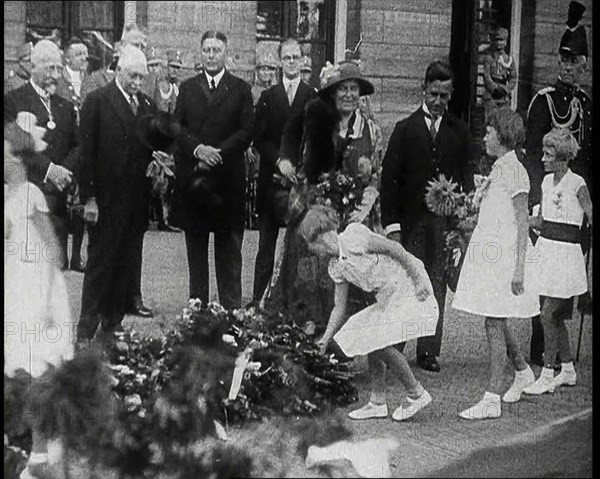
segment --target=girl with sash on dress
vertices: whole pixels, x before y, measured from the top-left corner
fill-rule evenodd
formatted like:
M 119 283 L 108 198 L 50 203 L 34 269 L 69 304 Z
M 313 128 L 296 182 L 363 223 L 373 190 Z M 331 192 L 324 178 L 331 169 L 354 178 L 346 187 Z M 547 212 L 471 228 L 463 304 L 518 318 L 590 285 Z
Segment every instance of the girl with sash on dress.
M 588 291 L 587 276 L 584 258 L 581 245 L 581 229 L 585 215 L 590 226 L 592 225 L 592 203 L 589 191 L 584 179 L 570 170 L 568 163 L 576 157 L 579 147 L 570 130 L 563 128 L 554 128 L 543 137 L 543 165 L 547 173 L 541 185 L 542 191 L 541 207 L 537 216 L 531 218 L 530 225 L 540 229 L 540 237 L 536 245 L 538 256 L 537 281 L 542 304 L 541 317 L 544 334 L 544 366 L 536 382 L 524 390 L 525 394 L 537 395 L 554 392 L 555 388 L 564 385 L 573 387 L 576 383 L 576 373 L 574 367 L 568 332 L 564 322 L 564 314 L 559 314 L 564 303 Z M 559 375 L 554 376 L 554 359 L 558 353 L 561 359 L 562 365 Z

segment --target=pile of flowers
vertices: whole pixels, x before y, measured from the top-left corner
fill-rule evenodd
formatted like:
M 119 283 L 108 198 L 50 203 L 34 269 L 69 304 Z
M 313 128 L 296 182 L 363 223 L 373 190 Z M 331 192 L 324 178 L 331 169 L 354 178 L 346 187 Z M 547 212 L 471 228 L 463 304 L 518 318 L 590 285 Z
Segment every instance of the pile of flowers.
M 192 300 L 183 311 L 181 328 L 160 339 L 141 338 L 135 332 L 117 333 L 118 339 L 109 351 L 111 365 L 116 381 L 114 389 L 132 414 L 145 417 L 148 402 L 154 393 L 161 390 L 173 377 L 171 357 L 178 347 L 195 345 L 204 348 L 216 347 L 231 357 L 231 367 L 223 372 L 224 393 L 219 399 L 219 419 L 231 424 L 276 415 L 314 415 L 331 406 L 345 406 L 357 400 L 357 391 L 351 380 L 354 373 L 349 371 L 347 360 L 320 355 L 315 342 L 314 331 L 287 322 L 281 314 L 250 308 L 229 312 L 214 302 L 203 308 L 199 300 Z M 236 369 L 241 378 L 238 386 L 233 385 Z
M 339 171 L 335 171 L 330 173 L 324 173 L 319 177 L 319 181 L 316 186 L 318 195 L 318 201 L 335 209 L 340 216 L 342 226 L 348 221 L 350 214 L 356 210 L 361 200 L 361 196 L 358 192 L 359 189 L 354 179 L 350 176 Z
M 354 374 L 348 369 L 349 360 L 319 354 L 313 332 L 287 323 L 283 315 L 250 308 L 229 312 L 216 303 L 203 305 L 198 301 L 190 301 L 181 317 L 180 327 L 158 339 L 141 337 L 134 332 L 119 332 L 102 350 L 93 343 L 58 368 L 52 368 L 43 381 L 30 387 L 23 381 L 9 381 L 12 393 L 5 395 L 5 410 L 16 412 L 8 436 L 20 433 L 19 406 L 27 402 L 28 415 L 33 413 L 38 429 L 48 437 L 61 439 L 71 459 L 64 459 L 67 468 L 79 467 L 72 459 L 78 457 L 97 471 L 112 470 L 129 477 L 221 477 L 251 477 L 253 464 L 251 456 L 222 440 L 229 425 L 265 418 L 289 415 L 312 417 L 335 406 L 344 406 L 357 400 L 357 391 L 351 381 Z M 5 469 L 8 464 L 15 478 L 24 465 L 24 455 L 5 439 Z
M 477 222 L 480 202 L 489 184 L 489 178 L 475 175 L 475 189 L 468 193 L 461 191 L 457 183 L 440 174 L 438 178 L 430 181 L 426 190 L 425 202 L 430 211 L 438 215 L 447 217 L 447 225 L 445 233 L 446 250 L 447 254 L 446 261 L 446 267 L 448 274 L 448 284 L 451 290 L 455 291 L 458 278 L 470 239 Z

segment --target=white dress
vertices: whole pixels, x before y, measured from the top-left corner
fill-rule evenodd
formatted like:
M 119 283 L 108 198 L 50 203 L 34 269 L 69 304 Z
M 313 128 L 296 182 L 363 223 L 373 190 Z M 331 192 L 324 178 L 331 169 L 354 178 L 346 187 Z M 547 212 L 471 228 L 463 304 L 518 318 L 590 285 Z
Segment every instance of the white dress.
M 57 260 L 58 242 L 46 243 L 40 235 L 33 221 L 35 214 L 48 214 L 48 207 L 41 191 L 31 182 L 12 187 L 5 185 L 5 265 L 4 314 L 4 373 L 11 377 L 20 367 L 34 377 L 40 376 L 48 368 L 48 363 L 58 365 L 61 360 L 73 358 L 73 344 L 77 324 L 72 322 L 65 280 L 59 269 Z
M 537 288 L 534 282 L 536 278 L 534 266 L 538 259 L 528 236 L 524 270 L 524 292 L 520 295 L 514 295 L 510 287 L 515 268 L 516 256 L 517 226 L 513 204 L 513 199 L 518 193 L 529 192 L 529 179 L 526 171 L 512 150 L 497 160 L 492 167 L 489 178 L 489 185 L 482 198 L 477 225 L 474 229 L 460 274 L 452 306 L 457 309 L 482 316 L 528 318 L 539 314 L 540 310 Z
M 587 277 L 583 253 L 580 244 L 553 240 L 541 236 L 535 245 L 539 255 L 537 278 L 539 289 L 539 294 L 557 298 L 568 298 L 583 294 L 588 290 Z M 580 228 L 583 221 L 584 212 L 576 196 L 580 188 L 586 185 L 585 180 L 580 176 L 568 170 L 558 184 L 554 185 L 554 174 L 546 175 L 542 183 L 542 215 L 544 220 L 554 222 L 574 225 Z
M 430 295 L 425 301 L 419 301 L 416 297 L 414 286 L 403 267 L 389 256 L 368 252 L 369 237 L 373 234 L 366 226 L 353 222 L 339 235 L 340 253 L 339 258 L 332 259 L 329 265 L 329 274 L 335 283 L 349 282 L 368 292 L 376 292 L 377 302 L 350 317 L 341 329 L 334 335 L 334 339 L 347 356 L 364 355 L 391 345 L 424 336 L 431 336 L 435 334 L 439 313 L 438 305 L 433 295 L 433 289 L 429 281 Z M 424 276 L 427 277 L 423 264 L 418 260 Z

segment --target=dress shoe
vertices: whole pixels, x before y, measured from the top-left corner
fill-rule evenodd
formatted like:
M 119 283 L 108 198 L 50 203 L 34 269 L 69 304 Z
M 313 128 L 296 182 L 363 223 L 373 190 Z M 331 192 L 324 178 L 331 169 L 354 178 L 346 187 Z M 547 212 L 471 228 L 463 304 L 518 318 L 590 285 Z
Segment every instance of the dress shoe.
M 419 411 L 429 404 L 432 400 L 431 396 L 425 389 L 422 394 L 417 399 L 413 399 L 407 396 L 404 400 L 405 403 L 400 405 L 392 414 L 392 419 L 395 421 L 403 421 L 408 419 L 415 415 Z
M 160 224 L 156 227 L 159 231 L 172 232 L 181 232 L 181 229 L 174 227 L 168 224 Z
M 423 356 L 417 359 L 417 365 L 421 368 L 428 371 L 435 372 L 439 372 L 441 368 L 435 356 Z
M 356 410 L 350 412 L 348 415 L 349 418 L 355 420 L 362 420 L 376 418 L 386 418 L 388 415 L 388 409 L 386 404 L 376 404 L 369 401 L 366 405 Z
M 554 381 L 553 370 L 548 368 L 543 368 L 540 377 L 533 383 L 524 389 L 523 393 L 531 395 L 539 395 L 547 393 L 553 393 L 555 389 L 556 385 Z
M 152 318 L 153 316 L 153 311 L 142 304 L 132 307 L 128 314 L 140 317 L 148 318 Z
M 501 416 L 501 402 L 500 395 L 489 392 L 485 392 L 483 399 L 473 406 L 459 413 L 459 416 L 464 419 L 471 420 L 493 419 Z

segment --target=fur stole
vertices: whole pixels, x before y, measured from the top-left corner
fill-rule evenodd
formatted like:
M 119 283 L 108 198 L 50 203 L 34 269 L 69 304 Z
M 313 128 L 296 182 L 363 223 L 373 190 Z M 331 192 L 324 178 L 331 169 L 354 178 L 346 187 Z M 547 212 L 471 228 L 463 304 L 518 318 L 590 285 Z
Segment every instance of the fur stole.
M 318 177 L 323 173 L 329 171 L 336 166 L 336 147 L 334 140 L 338 127 L 340 116 L 332 104 L 318 97 L 307 103 L 305 111 L 305 118 L 302 153 L 303 170 L 309 185 L 318 182 Z

